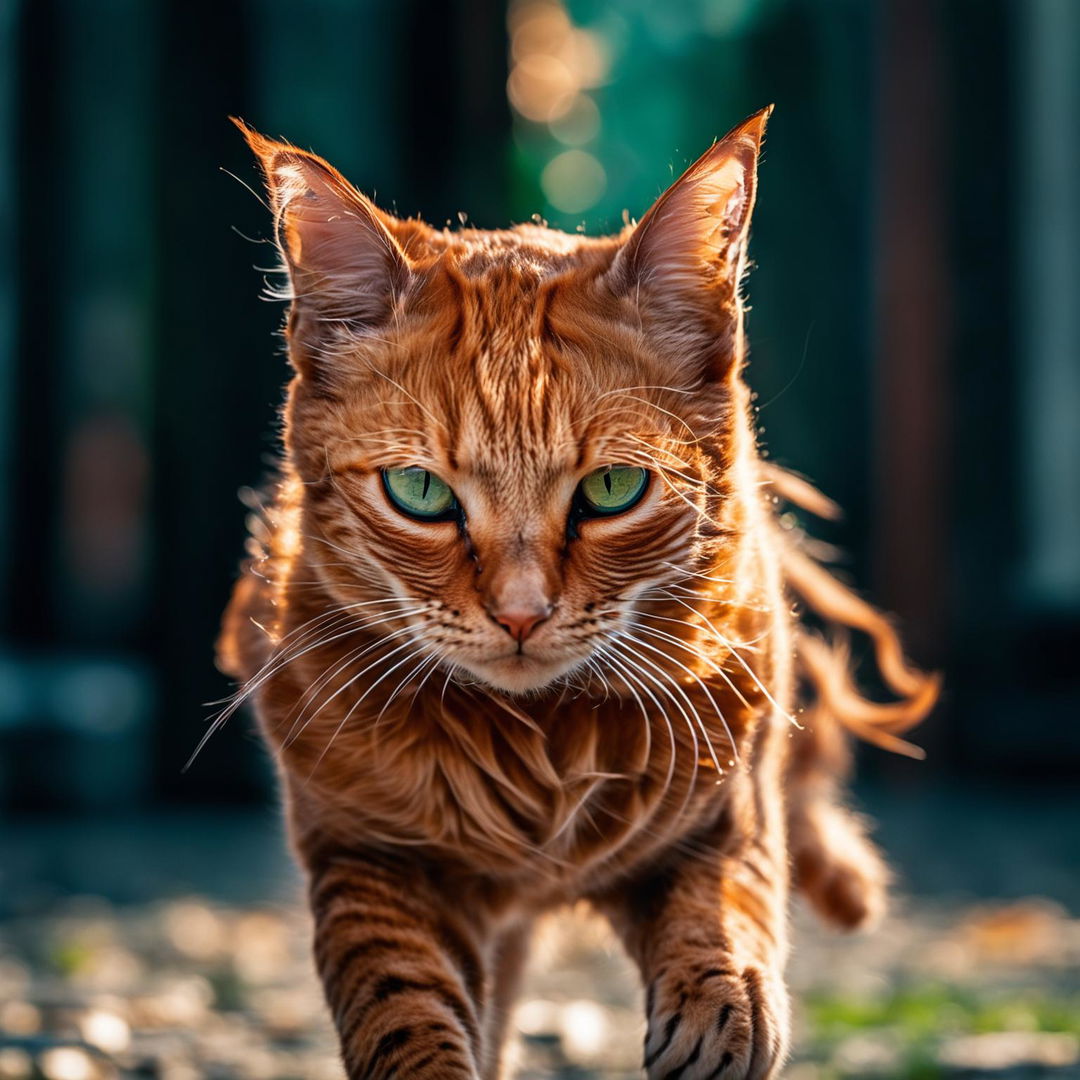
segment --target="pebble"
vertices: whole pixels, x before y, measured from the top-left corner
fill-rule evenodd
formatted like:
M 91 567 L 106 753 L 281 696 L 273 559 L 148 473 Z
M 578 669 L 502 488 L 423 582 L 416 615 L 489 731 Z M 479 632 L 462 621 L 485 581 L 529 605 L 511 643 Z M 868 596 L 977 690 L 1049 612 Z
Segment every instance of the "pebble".
M 16 999 L 9 1001 L 0 1007 L 0 1030 L 13 1035 L 24 1036 L 36 1034 L 41 1028 L 42 1020 L 40 1009 L 25 1001 Z
M 128 1049 L 131 1042 L 131 1032 L 127 1021 L 115 1013 L 102 1010 L 92 1010 L 84 1015 L 78 1023 L 84 1040 L 107 1054 L 118 1054 Z
M 1063 1068 L 1077 1065 L 1080 1060 L 1080 1039 L 1069 1033 L 1029 1032 L 997 1032 L 958 1037 L 946 1041 L 939 1051 L 939 1062 L 955 1071 L 968 1072 L 1002 1070 L 1027 1066 L 1046 1068 Z
M 103 1077 L 117 1075 L 114 1068 L 104 1068 L 89 1055 L 86 1051 L 76 1047 L 54 1047 L 41 1054 L 38 1063 L 42 1075 L 48 1080 L 99 1080 Z
M 175 901 L 117 910 L 88 900 L 0 927 L 0 1080 L 344 1080 L 335 1038 L 310 959 L 310 926 L 303 910 L 236 909 L 194 896 Z M 803 993 L 845 993 L 856 1000 L 887 1001 L 896 988 L 952 980 L 968 994 L 1008 994 L 1008 987 L 1070 985 L 1061 958 L 1077 955 L 1080 923 L 1051 905 L 1036 901 L 1021 904 L 900 912 L 876 936 L 842 942 L 808 926 L 801 929 L 791 972 L 796 1002 Z M 508 1049 L 514 1078 L 524 1080 L 641 1080 L 642 996 L 636 973 L 601 920 L 579 917 L 545 921 L 538 930 L 534 963 L 514 1019 L 519 1036 Z M 1017 1008 L 997 1010 L 1010 1031 L 965 1036 L 943 1006 L 935 1044 L 938 1067 L 946 1076 L 1002 1076 L 998 1068 L 1077 1070 L 1080 1054 L 1075 1033 L 1038 1031 L 1025 994 L 1016 993 Z M 894 1029 L 852 1031 L 821 1043 L 797 1006 L 800 1023 L 796 1058 L 784 1075 L 792 1080 L 902 1076 L 908 1048 Z
M 28 1052 L 18 1047 L 7 1047 L 0 1050 L 0 1080 L 28 1080 L 32 1076 L 33 1066 L 33 1060 Z

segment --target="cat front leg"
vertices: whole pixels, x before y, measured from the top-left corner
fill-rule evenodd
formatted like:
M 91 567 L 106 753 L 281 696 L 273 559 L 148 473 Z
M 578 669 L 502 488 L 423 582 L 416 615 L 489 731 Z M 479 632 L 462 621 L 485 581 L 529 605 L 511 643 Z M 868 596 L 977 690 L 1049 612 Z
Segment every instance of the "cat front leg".
M 422 1080 L 477 1080 L 483 1051 L 481 1044 L 484 984 L 480 936 L 461 906 L 437 894 L 427 879 L 409 865 L 382 854 L 348 854 L 320 859 L 311 869 L 310 900 L 315 923 L 315 959 L 338 1032 L 346 1071 L 350 1080 L 385 1080 L 406 1077 Z
M 783 861 L 762 845 L 750 845 L 725 855 L 709 850 L 688 854 L 663 874 L 624 888 L 621 896 L 602 904 L 640 969 L 646 990 L 647 1029 L 643 1063 L 650 1080 L 764 1080 L 777 1074 L 786 1056 L 789 1037 L 789 1002 L 782 975 L 786 954 L 786 875 Z

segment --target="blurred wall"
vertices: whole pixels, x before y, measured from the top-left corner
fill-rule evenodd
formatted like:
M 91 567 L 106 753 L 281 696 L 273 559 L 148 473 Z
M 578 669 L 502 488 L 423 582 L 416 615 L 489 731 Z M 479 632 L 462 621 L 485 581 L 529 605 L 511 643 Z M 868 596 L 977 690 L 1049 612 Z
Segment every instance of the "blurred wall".
M 274 262 L 257 175 L 229 114 L 322 153 L 386 207 L 441 223 L 467 217 L 483 227 L 540 216 L 563 229 L 618 229 L 624 211 L 639 216 L 668 182 L 734 122 L 774 101 L 752 249 L 751 375 L 768 452 L 815 479 L 848 510 L 845 522 L 816 531 L 849 553 L 843 570 L 899 614 L 917 660 L 946 669 L 947 701 L 921 737 L 932 753 L 923 766 L 871 757 L 868 766 L 896 782 L 1066 776 L 1080 763 L 1076 661 L 1080 624 L 1080 403 L 1078 147 L 1080 9 L 1069 0 L 687 0 L 681 3 L 458 0 L 440 5 L 382 0 L 255 0 L 242 4 L 125 0 L 25 0 L 0 7 L 0 807 L 108 806 L 159 799 L 244 801 L 264 794 L 269 770 L 243 717 L 216 736 L 190 773 L 179 772 L 226 682 L 212 667 L 212 641 L 244 541 L 239 489 L 265 478 L 276 452 L 276 411 L 287 372 L 281 352 L 279 307 L 259 300 L 262 271 Z

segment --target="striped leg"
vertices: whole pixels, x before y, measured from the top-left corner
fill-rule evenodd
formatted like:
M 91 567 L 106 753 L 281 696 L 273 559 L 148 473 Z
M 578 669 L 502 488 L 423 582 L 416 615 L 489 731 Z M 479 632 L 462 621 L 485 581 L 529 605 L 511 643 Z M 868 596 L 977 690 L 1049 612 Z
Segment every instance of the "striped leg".
M 707 852 L 687 858 L 666 875 L 627 889 L 619 902 L 603 904 L 641 970 L 647 993 L 647 1031 L 643 1063 L 651 1080 L 761 1080 L 776 1075 L 783 1062 L 788 1042 L 789 1008 L 782 977 L 785 955 L 786 875 L 782 860 L 772 860 L 757 846 L 738 853 Z
M 409 1077 L 424 1080 L 478 1080 L 481 1048 L 484 978 L 477 938 L 450 903 L 439 897 L 422 875 L 381 855 L 328 858 L 312 869 L 310 895 L 315 924 L 315 958 L 341 1041 L 343 1059 L 350 1080 L 386 1080 Z

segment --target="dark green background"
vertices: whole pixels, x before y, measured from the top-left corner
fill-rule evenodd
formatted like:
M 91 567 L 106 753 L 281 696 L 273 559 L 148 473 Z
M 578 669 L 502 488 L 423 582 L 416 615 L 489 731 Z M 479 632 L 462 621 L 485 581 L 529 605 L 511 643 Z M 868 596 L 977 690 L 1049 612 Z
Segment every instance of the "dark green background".
M 244 513 L 236 491 L 263 479 L 276 449 L 276 410 L 287 373 L 279 341 L 280 307 L 260 300 L 261 272 L 274 262 L 254 167 L 228 114 L 320 152 L 385 206 L 441 224 L 463 210 L 485 227 L 543 214 L 564 228 L 616 229 L 624 209 L 639 216 L 670 179 L 731 125 L 774 101 L 752 245 L 752 376 L 769 453 L 810 476 L 847 508 L 845 522 L 818 532 L 848 552 L 845 573 L 899 613 L 916 660 L 946 670 L 946 701 L 920 739 L 932 752 L 923 766 L 867 754 L 868 769 L 893 785 L 1064 781 L 1080 763 L 1077 651 L 1080 623 L 1080 543 L 1073 541 L 1080 479 L 1077 322 L 1069 313 L 1080 290 L 1077 174 L 1080 140 L 1077 8 L 1050 0 L 703 0 L 570 3 L 572 21 L 610 40 L 610 73 L 593 93 L 602 129 L 589 146 L 609 177 L 604 198 L 580 217 L 562 218 L 545 204 L 538 177 L 558 148 L 544 128 L 514 117 L 506 98 L 506 9 L 496 0 L 434 4 L 397 0 L 219 3 L 130 0 L 6 0 L 0 18 L 0 808 L 109 807 L 154 801 L 246 801 L 266 793 L 266 765 L 244 717 L 214 739 L 190 773 L 180 771 L 211 710 L 203 704 L 229 691 L 212 666 L 212 637 L 242 550 Z

